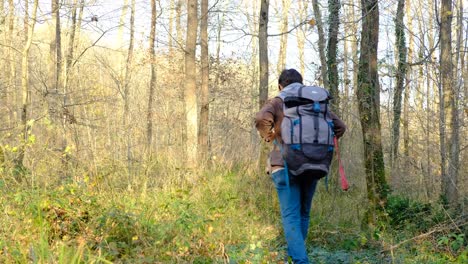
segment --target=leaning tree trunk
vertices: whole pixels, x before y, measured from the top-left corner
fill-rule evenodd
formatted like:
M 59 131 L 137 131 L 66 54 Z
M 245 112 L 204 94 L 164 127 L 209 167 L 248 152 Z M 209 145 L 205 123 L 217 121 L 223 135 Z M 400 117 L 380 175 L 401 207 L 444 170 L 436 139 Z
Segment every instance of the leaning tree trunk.
M 377 54 L 379 27 L 379 15 L 378 0 L 361 0 L 362 6 L 362 13 L 361 52 L 359 62 L 358 85 L 357 89 L 358 105 L 364 145 L 364 155 L 367 190 L 367 197 L 370 205 L 366 221 L 374 224 L 377 220 L 377 210 L 385 204 L 388 188 L 386 182 L 381 137 L 381 130 L 379 109 L 380 105 L 380 93 L 377 66 Z
M 185 54 L 185 109 L 187 133 L 186 150 L 188 167 L 196 167 L 197 163 L 198 139 L 197 141 L 198 131 L 198 114 L 196 78 L 196 64 L 195 57 L 197 36 L 198 18 L 197 7 L 198 9 L 198 0 L 187 0 L 187 28 Z
M 405 0 L 398 0 L 397 12 L 395 22 L 395 30 L 398 59 L 398 63 L 396 77 L 396 85 L 393 98 L 393 108 L 392 141 L 391 165 L 392 167 L 392 183 L 394 187 L 400 179 L 396 179 L 397 172 L 396 174 L 395 170 L 397 167 L 396 161 L 398 156 L 400 130 L 401 110 L 402 95 L 404 88 L 407 68 L 407 64 L 406 60 L 407 52 L 405 36 L 404 11 Z

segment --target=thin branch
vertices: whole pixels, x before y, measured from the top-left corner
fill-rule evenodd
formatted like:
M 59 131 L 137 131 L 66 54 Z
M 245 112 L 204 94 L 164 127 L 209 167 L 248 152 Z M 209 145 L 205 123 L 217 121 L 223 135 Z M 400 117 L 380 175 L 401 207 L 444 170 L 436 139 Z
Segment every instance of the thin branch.
M 85 48 L 77 58 L 72 65 L 73 68 L 79 60 L 88 50 L 96 45 L 105 35 L 105 34 L 114 29 L 119 27 L 117 24 L 117 26 L 110 28 L 104 31 L 103 32 L 99 38 L 95 41 L 94 40 L 93 44 Z

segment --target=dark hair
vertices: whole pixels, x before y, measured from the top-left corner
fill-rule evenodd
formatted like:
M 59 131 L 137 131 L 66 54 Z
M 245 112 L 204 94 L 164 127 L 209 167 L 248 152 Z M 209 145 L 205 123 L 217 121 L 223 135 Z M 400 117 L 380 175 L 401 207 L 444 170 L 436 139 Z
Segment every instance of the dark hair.
M 302 84 L 303 83 L 303 79 L 301 75 L 297 70 L 293 69 L 286 69 L 281 72 L 281 73 L 278 80 L 278 84 L 280 84 L 283 88 L 290 84 L 295 83 L 297 82 Z

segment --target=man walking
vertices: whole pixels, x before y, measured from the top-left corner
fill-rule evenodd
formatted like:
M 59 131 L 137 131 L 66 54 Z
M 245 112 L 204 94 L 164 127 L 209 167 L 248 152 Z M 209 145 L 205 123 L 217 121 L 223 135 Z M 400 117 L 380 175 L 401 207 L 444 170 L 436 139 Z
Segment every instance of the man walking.
M 269 100 L 256 115 L 256 127 L 263 139 L 268 142 L 274 142 L 275 146 L 270 154 L 268 170 L 276 188 L 280 205 L 283 227 L 288 247 L 288 253 L 294 263 L 309 263 L 305 243 L 308 231 L 311 205 L 318 180 L 326 175 L 331 161 L 333 150 L 333 136 L 340 138 L 344 133 L 347 127 L 335 114 L 328 110 L 329 95 L 323 88 L 312 86 L 304 86 L 301 74 L 294 69 L 287 69 L 282 71 L 278 81 L 279 96 Z

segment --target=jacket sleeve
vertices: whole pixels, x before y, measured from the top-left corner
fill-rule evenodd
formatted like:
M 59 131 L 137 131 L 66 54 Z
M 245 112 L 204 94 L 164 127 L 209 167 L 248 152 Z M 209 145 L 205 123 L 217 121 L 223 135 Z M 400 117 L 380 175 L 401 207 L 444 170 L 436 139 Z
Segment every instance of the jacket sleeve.
M 271 142 L 275 137 L 275 132 L 274 128 L 275 124 L 275 120 L 277 119 L 277 112 L 278 110 L 274 100 L 277 98 L 275 98 L 266 102 L 264 106 L 261 109 L 256 115 L 255 119 L 255 123 L 256 127 L 259 132 L 260 136 L 267 142 Z
M 332 112 L 330 112 L 330 115 L 333 121 L 334 127 L 334 132 L 337 138 L 338 138 L 342 137 L 346 130 L 346 126 L 344 122 L 335 114 Z

